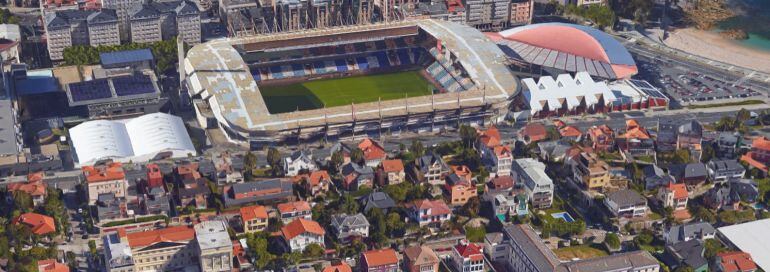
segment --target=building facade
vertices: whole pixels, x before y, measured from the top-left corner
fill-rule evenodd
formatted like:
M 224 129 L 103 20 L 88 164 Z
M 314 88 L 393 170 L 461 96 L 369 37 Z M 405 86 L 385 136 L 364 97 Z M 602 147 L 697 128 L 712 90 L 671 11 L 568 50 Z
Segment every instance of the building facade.
M 118 19 L 115 10 L 105 8 L 98 11 L 86 10 L 61 10 L 44 14 L 44 25 L 47 35 L 47 42 L 50 59 L 56 61 L 63 60 L 63 53 L 66 48 L 78 45 L 89 45 L 93 46 L 108 45 L 120 45 L 120 30 L 118 27 Z
M 233 270 L 232 264 L 233 256 L 233 247 L 224 221 L 213 220 L 215 221 L 205 221 L 198 224 L 194 227 L 196 238 L 200 268 L 202 272 L 229 272 Z

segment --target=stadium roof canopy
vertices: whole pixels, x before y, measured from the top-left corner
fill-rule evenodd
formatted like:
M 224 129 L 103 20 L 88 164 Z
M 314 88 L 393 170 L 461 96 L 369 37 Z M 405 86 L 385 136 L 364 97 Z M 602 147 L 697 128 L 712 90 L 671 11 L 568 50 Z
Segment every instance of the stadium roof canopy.
M 599 97 L 603 98 L 604 103 L 609 105 L 617 99 L 615 95 L 604 82 L 596 82 L 585 72 L 578 72 L 574 78 L 567 74 L 562 74 L 555 78 L 548 76 L 540 77 L 538 81 L 532 78 L 526 78 L 521 80 L 525 87 L 523 91 L 523 96 L 529 101 L 531 113 L 534 114 L 547 108 L 551 111 L 561 109 L 565 103 L 568 109 L 572 110 L 584 103 L 586 107 L 591 108 L 600 103 Z
M 634 59 L 623 45 L 605 32 L 586 26 L 562 23 L 542 23 L 518 27 L 495 33 L 487 33 L 488 36 L 497 42 L 501 48 L 509 57 L 538 65 L 560 69 L 573 72 L 586 71 L 593 76 L 610 79 L 630 77 L 638 72 Z
M 736 247 L 742 251 L 750 254 L 754 261 L 761 269 L 766 271 L 770 270 L 770 244 L 767 243 L 767 232 L 770 228 L 770 219 L 764 219 L 745 223 L 717 228 L 720 236 L 725 237 L 731 245 Z
M 173 157 L 185 157 L 189 154 L 196 155 L 196 151 L 180 117 L 162 113 L 154 113 L 141 116 L 133 119 L 117 121 L 97 120 L 85 122 L 70 129 L 70 134 L 77 159 L 78 165 L 87 165 L 103 159 L 112 159 L 118 161 L 126 161 L 141 162 L 148 161 L 161 154 Z

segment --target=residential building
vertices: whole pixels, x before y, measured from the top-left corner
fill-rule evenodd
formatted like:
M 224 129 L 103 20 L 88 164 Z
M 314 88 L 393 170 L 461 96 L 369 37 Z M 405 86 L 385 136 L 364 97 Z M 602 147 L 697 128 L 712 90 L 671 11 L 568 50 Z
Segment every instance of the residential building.
M 361 213 L 353 215 L 349 215 L 342 213 L 344 214 L 336 214 L 332 216 L 331 224 L 330 224 L 338 241 L 345 243 L 349 242 L 355 239 L 367 238 L 369 234 L 369 223 L 365 216 Z
M 30 196 L 32 200 L 34 206 L 42 205 L 44 203 L 47 196 L 47 188 L 46 184 L 42 181 L 42 173 L 36 173 L 28 175 L 28 182 L 9 183 L 6 188 L 8 194 L 6 195 L 10 198 L 8 199 L 13 198 L 15 192 L 23 192 Z
M 280 215 L 280 218 L 284 224 L 288 224 L 296 219 L 301 218 L 308 220 L 312 220 L 312 210 L 310 204 L 306 201 L 297 201 L 293 202 L 283 203 L 276 205 Z
M 278 179 L 270 179 L 252 182 L 239 183 L 224 187 L 224 195 L 223 195 L 225 206 L 230 207 L 260 202 L 266 203 L 273 202 L 277 202 L 291 198 L 293 191 L 293 185 L 290 180 Z
M 596 190 L 601 191 L 610 184 L 610 176 L 609 165 L 604 161 L 599 159 L 595 153 L 584 153 L 579 156 L 573 165 L 573 169 L 574 179 L 582 184 L 587 190 Z
M 509 249 L 510 245 L 506 243 L 504 234 L 501 232 L 494 232 L 492 233 L 486 233 L 484 240 L 484 253 L 488 259 L 492 263 L 489 265 L 497 265 L 504 264 L 508 261 L 509 257 L 510 250 Z
M 318 170 L 310 173 L 310 175 L 306 178 L 306 182 L 304 184 L 306 193 L 314 197 L 318 195 L 328 193 L 329 187 L 332 182 L 331 178 L 329 174 L 326 170 Z
M 224 221 L 217 220 L 207 221 L 199 223 L 194 226 L 195 235 L 197 246 L 198 263 L 202 272 L 229 272 L 233 270 L 233 247 L 228 233 L 227 226 Z
M 418 172 L 422 177 L 421 182 L 426 182 L 431 185 L 442 185 L 445 183 L 444 179 L 444 175 L 447 175 L 451 170 L 449 167 L 440 156 L 430 151 L 428 154 L 419 158 L 415 163 Z
M 582 131 L 578 128 L 574 126 L 568 125 L 561 127 L 558 130 L 559 133 L 562 140 L 563 139 L 569 141 L 580 141 L 583 135 Z
M 284 158 L 283 161 L 284 174 L 288 176 L 297 176 L 301 170 L 305 170 L 309 172 L 315 171 L 319 168 L 313 159 L 312 154 L 304 150 L 299 150 L 294 152 L 289 156 Z
M 386 215 L 390 209 L 395 207 L 396 205 L 395 201 L 387 194 L 381 191 L 377 191 L 369 194 L 361 198 L 364 213 L 368 213 L 372 208 L 377 208 L 383 211 Z
M 451 219 L 452 214 L 451 210 L 442 199 L 434 200 L 424 200 L 416 200 L 412 203 L 408 203 L 407 206 L 409 210 L 409 216 L 421 226 L 434 225 L 440 225 Z
M 191 266 L 197 266 L 197 253 L 193 242 L 195 238 L 195 232 L 192 227 L 184 226 L 175 226 L 162 229 L 140 232 L 130 233 L 126 234 L 126 238 L 131 251 L 134 263 L 134 271 L 167 270 L 165 271 L 180 269 Z
M 495 195 L 491 202 L 494 213 L 500 222 L 508 222 L 507 218 L 512 218 L 516 216 L 523 216 L 528 214 L 527 197 L 525 193 L 521 192 L 522 193 L 500 194 Z
M 483 247 L 480 245 L 475 243 L 471 243 L 465 240 L 460 240 L 457 245 L 453 246 L 452 251 L 450 256 L 452 264 L 457 271 L 478 272 L 485 271 L 485 267 Z
M 498 192 L 509 191 L 513 189 L 515 185 L 513 178 L 510 176 L 500 176 L 498 177 L 492 178 L 487 182 L 486 191 L 493 193 Z
M 292 252 L 302 252 L 309 244 L 317 244 L 324 248 L 324 240 L 325 230 L 315 221 L 299 218 L 285 225 L 281 230 L 281 235 L 287 249 Z
M 141 5 L 144 1 L 134 0 L 102 0 L 102 7 L 115 10 L 118 21 L 120 36 L 119 36 L 121 41 L 129 41 L 130 25 L 130 9 L 137 5 Z
M 689 194 L 686 185 L 682 183 L 670 183 L 666 186 L 658 188 L 657 199 L 662 203 L 664 207 L 671 207 L 674 211 L 687 209 L 687 205 Z
M 531 23 L 533 17 L 535 5 L 534 4 L 534 0 L 513 0 L 511 3 L 510 24 L 511 26 L 522 25 L 526 25 Z
M 578 6 L 597 5 L 605 5 L 607 1 L 603 0 L 577 0 L 577 1 L 576 5 Z
M 591 141 L 593 149 L 597 151 L 610 152 L 614 150 L 615 146 L 615 134 L 613 130 L 609 126 L 605 125 L 598 126 L 593 126 L 588 129 L 587 133 Z
M 656 165 L 654 164 L 649 166 L 648 166 L 643 169 L 643 180 L 645 184 L 645 190 L 654 190 L 659 187 L 672 183 L 676 183 L 676 179 L 672 176 Z
M 539 123 L 529 123 L 523 128 L 518 132 L 518 138 L 526 144 L 528 144 L 547 139 L 547 133 L 546 129 L 544 125 Z
M 522 184 L 526 190 L 527 196 L 534 208 L 547 208 L 551 206 L 552 202 L 554 186 L 552 181 L 545 172 L 545 165 L 537 160 L 530 158 L 523 158 L 521 159 L 516 159 L 512 165 L 512 175 L 516 184 Z
M 333 260 L 330 265 L 330 266 L 325 267 L 320 271 L 323 272 L 352 272 L 352 268 L 346 263 L 340 260 Z
M 12 223 L 17 225 L 22 224 L 28 228 L 32 234 L 39 235 L 45 235 L 57 232 L 56 231 L 56 226 L 53 218 L 45 215 L 29 212 L 20 215 L 12 220 Z
M 246 233 L 251 233 L 263 231 L 267 229 L 268 225 L 269 219 L 267 211 L 265 207 L 260 205 L 254 205 L 250 206 L 240 207 L 240 214 L 242 222 L 243 230 Z
M 770 164 L 770 140 L 762 136 L 754 139 L 751 144 L 751 151 L 742 156 L 741 160 L 747 163 L 752 167 L 756 168 L 764 172 L 768 172 L 768 164 Z
M 373 168 L 367 164 L 363 165 L 359 165 L 358 163 L 352 162 L 343 166 L 341 172 L 343 176 L 343 188 L 349 191 L 355 191 L 361 188 L 366 187 L 372 187 L 375 177 Z
M 719 133 L 715 140 L 714 139 L 716 150 L 715 155 L 720 158 L 734 159 L 736 154 L 736 150 L 740 142 L 740 134 L 736 132 L 719 132 Z
M 477 191 L 476 187 L 473 183 L 470 169 L 466 166 L 453 166 L 453 173 L 452 173 L 446 177 L 446 183 L 444 186 L 444 192 L 449 199 L 450 206 L 462 206 L 473 197 L 477 197 Z
M 406 272 L 438 272 L 440 260 L 434 251 L 430 247 L 422 245 L 424 246 L 414 246 L 408 247 L 404 250 Z
M 97 219 L 102 223 L 109 221 L 124 219 L 128 217 L 128 203 L 126 198 L 115 197 L 114 193 L 106 193 L 104 194 L 100 194 L 96 203 Z
M 404 181 L 405 177 L 405 171 L 403 162 L 399 159 L 395 159 L 391 160 L 383 160 L 378 172 L 378 180 L 381 186 L 388 185 L 398 184 Z
M 741 164 L 734 160 L 727 159 L 725 160 L 714 159 L 708 162 L 707 166 L 709 178 L 714 182 L 725 182 L 733 178 L 742 178 L 745 174 L 746 170 Z
M 697 186 L 703 184 L 708 178 L 708 171 L 705 164 L 701 163 L 689 163 L 685 164 L 680 164 L 670 165 L 668 168 L 669 173 L 675 177 L 676 177 L 677 181 L 687 184 L 689 186 Z
M 633 155 L 652 155 L 655 151 L 655 142 L 652 138 L 647 129 L 641 126 L 636 120 L 628 119 L 626 122 L 626 132 L 616 137 L 616 142 L 619 149 L 625 152 L 627 152 Z
M 58 262 L 54 259 L 47 259 L 45 260 L 39 260 L 37 263 L 38 271 L 41 272 L 69 272 L 70 270 L 69 266 L 66 265 Z
M 81 168 L 86 181 L 88 189 L 89 205 L 94 205 L 96 202 L 100 194 L 113 193 L 117 197 L 126 198 L 126 191 L 127 183 L 124 171 L 121 163 L 113 162 L 91 166 L 85 166 Z
M 750 203 L 755 203 L 759 196 L 759 190 L 756 182 L 750 179 L 732 179 L 723 184 L 717 184 L 703 195 L 703 203 L 708 207 L 712 209 L 724 209 L 733 210 L 738 209 L 741 202 Z
M 573 145 L 561 139 L 557 140 L 551 141 L 542 141 L 537 143 L 541 160 L 549 162 L 560 162 L 564 161 L 567 156 L 568 151 L 573 147 Z
M 378 167 L 382 161 L 386 159 L 387 154 L 382 146 L 378 143 L 370 138 L 366 138 L 358 144 L 358 148 L 362 151 L 366 166 L 373 168 Z
M 696 120 L 690 120 L 679 126 L 677 132 L 677 149 L 686 149 L 701 150 L 702 139 L 703 137 L 703 128 L 701 124 Z
M 52 12 L 48 12 L 44 14 L 44 26 L 46 33 L 49 56 L 52 60 L 56 61 L 63 60 L 63 52 L 65 48 L 78 45 L 89 45 L 93 46 L 106 45 L 120 45 L 120 32 L 118 26 L 118 19 L 115 10 L 106 8 L 97 11 L 91 10 L 79 10 L 75 9 L 67 10 L 59 10 Z
M 191 45 L 199 44 L 201 40 L 200 12 L 195 3 L 185 0 L 180 1 L 170 1 L 150 2 L 132 5 L 128 12 L 129 14 L 131 41 L 137 43 L 147 43 L 165 40 L 178 36 L 185 42 Z
M 396 251 L 390 248 L 385 249 L 373 250 L 367 251 L 362 253 L 360 260 L 361 271 L 372 272 L 395 272 L 399 271 L 399 260 Z
M 207 198 L 212 193 L 206 181 L 198 171 L 199 167 L 199 163 L 186 163 L 177 166 L 176 171 L 177 181 L 177 196 L 179 203 L 182 207 L 193 206 L 199 209 L 205 209 L 208 204 Z
M 614 216 L 619 217 L 631 218 L 634 217 L 642 217 L 646 216 L 648 210 L 646 198 L 634 191 L 629 189 L 624 189 L 607 194 L 604 203 Z
M 491 126 L 486 130 L 477 130 L 478 136 L 478 141 L 477 145 L 482 161 L 486 166 L 489 172 L 495 176 L 506 176 L 510 175 L 511 167 L 513 156 L 511 149 L 506 145 L 502 144 L 499 132 L 495 126 Z
M 663 261 L 667 265 L 672 269 L 676 269 L 680 267 L 688 267 L 692 268 L 694 272 L 708 272 L 708 260 L 703 256 L 705 250 L 702 240 L 694 239 L 689 241 L 676 243 L 672 245 L 666 246 Z
M 695 239 L 700 240 L 713 239 L 716 234 L 716 230 L 710 223 L 706 222 L 697 222 L 695 223 L 691 223 L 680 225 L 676 225 L 671 227 L 664 235 L 667 244 L 676 244 L 676 243 L 689 241 Z
M 721 252 L 716 254 L 714 270 L 718 272 L 754 272 L 758 270 L 757 266 L 754 262 L 750 254 L 744 252 L 738 251 L 734 251 L 730 252 Z
M 506 246 L 499 246 L 501 250 L 507 251 L 504 267 L 509 271 L 528 272 L 573 271 L 614 272 L 620 271 L 639 272 L 660 272 L 660 265 L 658 260 L 646 251 L 634 251 L 606 256 L 573 261 L 561 261 L 544 243 L 531 227 L 527 223 L 518 225 L 511 225 L 504 227 L 504 237 L 499 241 Z

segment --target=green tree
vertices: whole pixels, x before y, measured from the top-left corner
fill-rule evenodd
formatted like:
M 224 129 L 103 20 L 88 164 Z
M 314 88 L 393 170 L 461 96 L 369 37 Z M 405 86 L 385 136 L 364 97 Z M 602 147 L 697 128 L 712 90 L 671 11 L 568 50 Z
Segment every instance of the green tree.
M 330 162 L 331 166 L 330 170 L 334 173 L 338 173 L 340 170 L 340 168 L 344 162 L 344 156 L 342 152 L 343 151 L 337 151 L 332 154 Z
M 406 225 L 402 219 L 402 216 L 395 212 L 391 212 L 387 215 L 386 224 L 388 230 L 387 232 L 392 236 L 398 237 L 402 236 L 406 231 Z
M 460 126 L 459 131 L 460 137 L 464 148 L 472 148 L 474 144 L 477 140 L 478 139 L 478 135 L 476 129 L 470 126 L 464 124 Z
M 244 170 L 245 178 L 248 180 L 252 180 L 254 175 L 253 174 L 254 169 L 256 169 L 258 165 L 257 164 L 257 156 L 252 152 L 247 152 L 244 156 L 244 164 L 245 172 Z
M 276 148 L 270 147 L 267 153 L 267 161 L 271 168 L 271 171 L 273 176 L 277 176 L 282 172 L 282 168 L 281 163 L 282 157 L 279 151 Z
M 480 205 L 481 207 L 480 201 L 478 197 L 472 197 L 468 199 L 468 200 L 462 207 L 461 212 L 465 215 L 471 218 L 474 218 L 478 216 L 480 209 Z
M 33 201 L 31 196 L 27 193 L 23 191 L 18 190 L 13 192 L 14 207 L 22 213 L 24 213 L 32 211 L 33 207 Z
M 348 214 L 356 214 L 360 210 L 360 206 L 359 204 L 353 196 L 349 194 L 345 194 L 342 198 L 341 204 L 340 207 L 341 212 Z
M 706 239 L 704 242 L 704 257 L 710 260 L 711 259 L 719 253 L 727 251 L 727 248 L 716 239 Z
M 319 245 L 319 244 L 314 243 L 309 245 L 303 250 L 303 253 L 305 257 L 318 258 L 323 256 L 324 254 L 324 248 Z
M 258 269 L 265 269 L 269 264 L 275 260 L 276 256 L 268 251 L 268 242 L 266 238 L 261 235 L 252 233 L 247 235 L 247 244 L 252 254 L 256 260 L 254 264 Z
M 382 210 L 378 208 L 372 208 L 366 215 L 367 219 L 370 223 L 370 240 L 376 244 L 382 246 L 386 244 L 388 239 L 387 232 L 387 224 L 385 216 Z
M 425 154 L 425 148 L 420 140 L 416 139 L 414 139 L 411 144 L 410 149 L 411 153 L 413 153 L 415 157 L 419 158 Z
M 612 249 L 618 249 L 620 246 L 620 240 L 616 233 L 607 233 L 605 237 L 605 243 Z
M 92 256 L 96 256 L 97 252 L 96 242 L 93 240 L 89 240 L 88 243 L 89 251 Z
M 356 148 L 352 150 L 350 156 L 350 161 L 358 164 L 362 164 L 365 162 L 364 157 L 363 151 L 361 149 L 357 148 Z

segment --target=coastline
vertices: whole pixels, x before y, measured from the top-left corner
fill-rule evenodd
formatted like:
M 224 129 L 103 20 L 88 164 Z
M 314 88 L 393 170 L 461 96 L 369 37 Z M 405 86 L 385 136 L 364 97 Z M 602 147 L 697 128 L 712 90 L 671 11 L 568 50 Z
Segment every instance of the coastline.
M 723 37 L 717 33 L 689 28 L 684 28 L 670 32 L 669 38 L 663 41 L 667 46 L 681 50 L 692 54 L 722 62 L 755 70 L 766 73 L 770 73 L 770 52 L 744 46 L 733 40 Z

